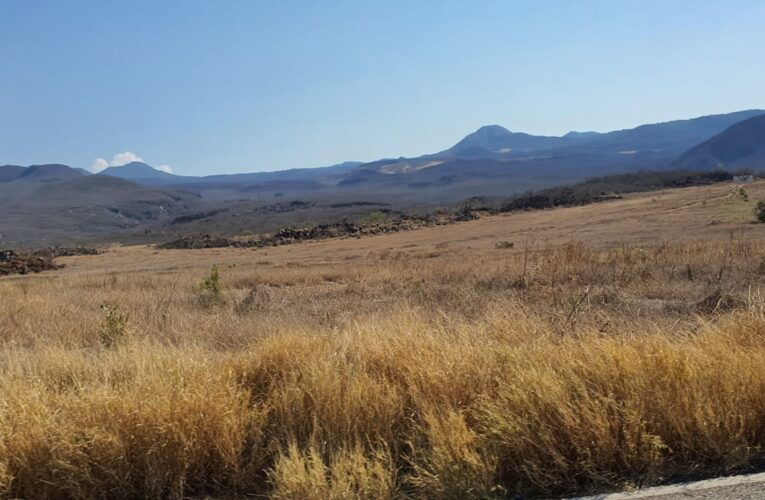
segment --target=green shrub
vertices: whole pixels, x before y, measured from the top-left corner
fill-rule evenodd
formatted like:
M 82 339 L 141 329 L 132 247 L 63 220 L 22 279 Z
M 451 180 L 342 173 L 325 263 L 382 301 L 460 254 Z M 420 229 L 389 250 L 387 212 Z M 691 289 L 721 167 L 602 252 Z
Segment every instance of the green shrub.
M 118 306 L 114 305 L 102 305 L 101 307 L 106 313 L 102 327 L 100 331 L 100 342 L 106 348 L 115 348 L 121 341 L 127 331 L 128 316 L 120 310 Z
M 213 265 L 210 270 L 210 274 L 206 277 L 196 286 L 194 290 L 197 300 L 201 305 L 206 307 L 217 304 L 221 302 L 221 292 L 220 277 L 217 265 Z
M 379 210 L 375 210 L 375 211 L 370 212 L 367 218 L 368 218 L 369 222 L 375 224 L 379 224 L 384 222 L 386 218 L 386 214 L 383 212 Z

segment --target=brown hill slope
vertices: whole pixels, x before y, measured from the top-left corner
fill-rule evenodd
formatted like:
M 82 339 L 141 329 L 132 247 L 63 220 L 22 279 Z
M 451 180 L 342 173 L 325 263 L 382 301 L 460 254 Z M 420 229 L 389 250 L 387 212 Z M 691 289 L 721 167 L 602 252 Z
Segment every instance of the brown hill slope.
M 677 240 L 714 240 L 743 235 L 760 238 L 765 237 L 765 225 L 753 224 L 752 209 L 757 199 L 765 199 L 765 180 L 743 186 L 748 194 L 748 200 L 743 200 L 738 191 L 741 186 L 729 183 L 628 195 L 621 199 L 591 205 L 490 216 L 479 220 L 357 239 L 334 239 L 266 249 L 167 250 L 158 252 L 152 247 L 138 246 L 115 247 L 104 255 L 60 259 L 69 264 L 64 272 L 90 272 L 191 267 L 205 268 L 213 264 L 234 264 L 247 267 L 261 267 L 265 261 L 274 266 L 298 265 L 302 266 L 348 262 L 376 262 L 379 258 L 406 257 L 436 258 L 453 257 L 472 261 L 487 255 L 524 252 L 525 248 L 540 248 L 578 241 L 600 248 L 617 247 L 623 244 L 649 244 Z M 512 249 L 496 249 L 497 242 L 513 242 Z

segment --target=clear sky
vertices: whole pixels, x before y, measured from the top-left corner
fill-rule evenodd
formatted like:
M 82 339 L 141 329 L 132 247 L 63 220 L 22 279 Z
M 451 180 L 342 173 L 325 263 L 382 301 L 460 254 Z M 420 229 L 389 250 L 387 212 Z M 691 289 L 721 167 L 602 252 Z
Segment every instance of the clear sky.
M 607 131 L 646 123 L 765 106 L 765 1 L 633 1 L 389 0 L 385 1 L 195 0 L 0 0 L 0 164 L 64 163 L 85 168 L 121 163 L 137 156 L 154 165 L 168 165 L 179 174 L 240 172 L 327 165 L 347 160 L 369 161 L 385 157 L 418 155 L 447 148 L 480 125 L 497 123 L 515 131 L 558 135 L 573 129 Z

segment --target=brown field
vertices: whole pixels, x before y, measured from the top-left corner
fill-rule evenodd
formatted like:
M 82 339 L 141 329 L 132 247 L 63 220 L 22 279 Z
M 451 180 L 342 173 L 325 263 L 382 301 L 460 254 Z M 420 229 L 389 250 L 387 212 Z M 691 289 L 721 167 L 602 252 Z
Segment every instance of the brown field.
M 157 251 L 150 247 L 115 247 L 103 255 L 62 258 L 63 271 L 0 279 L 0 496 L 42 498 L 226 497 L 263 495 L 281 498 L 472 498 L 563 495 L 632 487 L 675 479 L 763 467 L 765 454 L 765 227 L 751 223 L 754 200 L 765 198 L 765 183 L 746 184 L 747 202 L 729 184 L 635 195 L 602 204 L 484 218 L 477 221 L 361 239 L 334 240 L 273 248 Z M 220 271 L 220 294 L 199 287 L 214 264 Z M 497 248 L 497 242 L 513 242 L 513 248 Z

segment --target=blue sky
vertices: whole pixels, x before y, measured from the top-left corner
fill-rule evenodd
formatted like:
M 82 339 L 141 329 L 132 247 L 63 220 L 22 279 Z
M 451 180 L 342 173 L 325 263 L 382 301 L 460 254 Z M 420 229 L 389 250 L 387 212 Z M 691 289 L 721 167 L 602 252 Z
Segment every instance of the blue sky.
M 122 162 L 137 155 L 153 165 L 167 165 L 180 174 L 239 172 L 326 165 L 346 160 L 369 161 L 383 157 L 416 155 L 445 149 L 482 124 L 500 124 L 512 130 L 540 134 L 561 134 L 573 129 L 606 131 L 651 122 L 765 106 L 765 2 L 759 1 L 407 1 L 292 1 L 176 0 L 117 1 L 0 0 L 0 164 L 66 163 L 78 167 Z

